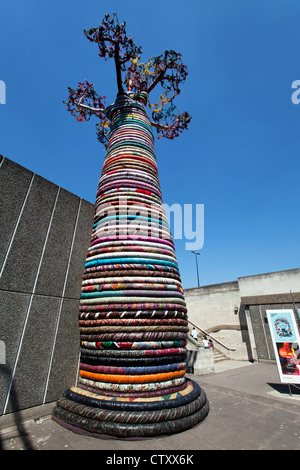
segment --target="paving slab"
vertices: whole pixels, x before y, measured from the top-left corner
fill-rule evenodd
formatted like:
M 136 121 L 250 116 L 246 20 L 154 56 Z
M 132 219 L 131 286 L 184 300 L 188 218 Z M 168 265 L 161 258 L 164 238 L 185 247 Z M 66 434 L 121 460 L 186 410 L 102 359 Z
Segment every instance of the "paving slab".
M 149 457 L 154 455 L 152 464 L 164 463 L 154 459 L 163 459 L 157 455 L 169 454 L 182 456 L 182 462 L 190 455 L 194 459 L 200 459 L 199 451 L 206 450 L 300 450 L 300 389 L 293 388 L 291 396 L 286 385 L 280 384 L 276 365 L 272 364 L 231 361 L 224 361 L 224 364 L 218 366 L 215 373 L 199 376 L 188 374 L 186 375 L 200 384 L 207 394 L 210 405 L 210 411 L 206 419 L 197 426 L 184 432 L 169 436 L 159 436 L 154 438 L 140 440 L 104 439 L 76 434 L 62 427 L 51 419 L 49 407 L 43 410 L 43 416 L 32 417 L 16 425 L 0 418 L 0 441 L 2 450 L 100 450 L 103 459 L 115 458 L 120 455 L 140 455 L 143 449 Z M 114 463 L 105 460 L 101 463 Z

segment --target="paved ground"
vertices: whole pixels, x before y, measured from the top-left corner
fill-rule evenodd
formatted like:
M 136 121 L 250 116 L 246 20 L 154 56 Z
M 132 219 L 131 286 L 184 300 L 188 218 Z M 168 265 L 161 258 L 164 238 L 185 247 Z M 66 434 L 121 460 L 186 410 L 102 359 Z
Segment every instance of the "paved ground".
M 41 408 L 40 415 L 22 422 L 15 426 L 11 416 L 0 418 L 0 442 L 2 450 L 19 450 L 23 449 L 46 450 L 101 450 L 113 456 L 115 452 L 131 451 L 136 456 L 141 449 L 160 454 L 166 452 L 178 455 L 182 452 L 204 450 L 300 450 L 300 390 L 293 387 L 291 396 L 287 386 L 280 384 L 276 365 L 261 363 L 253 364 L 235 361 L 225 361 L 216 365 L 215 373 L 201 376 L 188 375 L 202 386 L 208 397 L 210 404 L 210 411 L 208 417 L 196 427 L 182 433 L 143 440 L 100 439 L 76 434 L 58 425 L 50 418 L 51 407 Z M 164 463 L 152 460 L 153 464 Z

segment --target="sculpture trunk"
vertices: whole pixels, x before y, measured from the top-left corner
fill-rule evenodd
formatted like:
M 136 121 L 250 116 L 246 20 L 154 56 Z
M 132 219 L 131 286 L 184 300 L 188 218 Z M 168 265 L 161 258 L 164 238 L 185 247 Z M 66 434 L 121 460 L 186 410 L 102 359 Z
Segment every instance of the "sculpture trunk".
M 53 419 L 76 432 L 87 432 L 97 436 L 106 435 L 117 437 L 146 437 L 183 431 L 200 422 L 208 414 L 208 404 L 204 391 L 193 381 L 185 378 L 186 358 L 186 346 L 188 330 L 187 313 L 173 241 L 163 206 L 156 161 L 152 130 L 145 108 L 147 97 L 145 92 L 131 97 L 121 94 L 114 104 L 107 109 L 107 114 L 111 121 L 111 130 L 106 156 L 98 186 L 92 240 L 88 251 L 83 279 L 79 313 L 81 348 L 80 369 L 77 385 L 65 391 L 63 398 L 59 399 L 53 413 Z

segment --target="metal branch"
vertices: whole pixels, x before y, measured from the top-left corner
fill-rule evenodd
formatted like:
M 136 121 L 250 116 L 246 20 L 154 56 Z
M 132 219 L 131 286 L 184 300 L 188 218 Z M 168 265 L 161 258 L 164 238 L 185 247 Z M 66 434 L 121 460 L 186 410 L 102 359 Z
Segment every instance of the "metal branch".
M 164 70 L 160 72 L 150 85 L 147 90 L 146 90 L 148 94 L 152 91 L 155 87 L 162 79 L 166 72 L 166 70 Z
M 97 108 L 91 107 L 87 105 L 82 104 L 83 100 L 85 99 L 86 95 L 82 95 L 82 96 L 79 100 L 77 104 L 78 107 L 82 109 L 87 110 L 93 113 L 97 113 L 105 111 L 104 110 L 104 108 Z
M 150 122 L 152 126 L 158 129 L 167 130 L 168 130 L 172 127 L 174 123 L 173 123 L 169 126 L 165 126 L 161 124 L 157 123 L 153 121 Z
M 117 79 L 118 93 L 121 94 L 124 92 L 122 82 L 121 68 L 120 61 L 119 53 L 120 51 L 119 47 L 119 43 L 117 40 L 115 43 L 115 48 L 114 55 L 115 61 L 116 73 Z

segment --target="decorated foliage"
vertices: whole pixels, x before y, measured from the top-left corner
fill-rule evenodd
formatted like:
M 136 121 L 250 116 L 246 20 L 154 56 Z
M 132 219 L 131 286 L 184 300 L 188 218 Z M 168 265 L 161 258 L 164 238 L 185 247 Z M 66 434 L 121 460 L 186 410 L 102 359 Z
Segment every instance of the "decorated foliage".
M 158 85 L 162 88 L 161 92 L 155 102 L 148 101 L 152 119 L 151 124 L 156 128 L 157 138 L 165 137 L 171 139 L 178 136 L 182 131 L 188 127 L 191 117 L 187 112 L 179 113 L 173 101 L 180 92 L 180 87 L 188 75 L 187 67 L 182 62 L 181 54 L 172 50 L 167 50 L 159 56 L 152 57 L 146 62 L 140 61 L 142 52 L 141 47 L 134 44 L 133 37 L 126 35 L 126 23 L 119 23 L 116 13 L 111 16 L 107 14 L 99 27 L 83 31 L 85 36 L 92 42 L 96 43 L 99 49 L 99 56 L 107 60 L 111 58 L 115 60 L 118 91 L 119 95 L 125 92 L 131 93 L 146 92 L 150 94 Z M 80 121 L 88 121 L 93 113 L 100 121 L 96 127 L 98 140 L 106 145 L 108 141 L 109 122 L 104 112 L 104 96 L 97 95 L 93 85 L 85 81 L 85 83 L 79 83 L 76 89 L 69 88 L 69 95 L 66 103 L 70 112 Z

